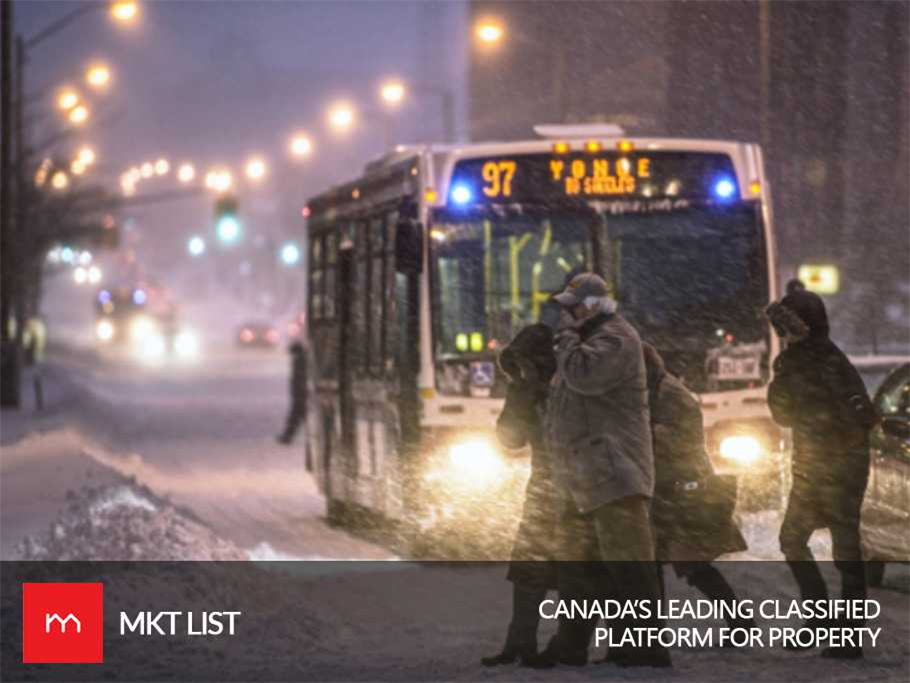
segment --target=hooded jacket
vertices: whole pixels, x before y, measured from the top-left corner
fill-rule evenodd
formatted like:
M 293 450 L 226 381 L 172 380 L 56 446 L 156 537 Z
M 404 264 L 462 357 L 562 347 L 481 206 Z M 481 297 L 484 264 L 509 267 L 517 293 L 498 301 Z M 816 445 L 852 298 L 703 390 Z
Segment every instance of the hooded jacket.
M 769 307 L 769 316 L 776 327 L 804 333 L 803 339 L 789 345 L 774 361 L 774 380 L 769 384 L 768 397 L 769 407 L 776 423 L 793 430 L 794 447 L 793 464 L 794 475 L 814 475 L 827 476 L 832 468 L 836 470 L 845 467 L 868 470 L 868 434 L 875 422 L 875 413 L 861 378 L 846 356 L 829 338 L 829 328 L 824 304 L 818 295 L 805 291 L 795 291 L 785 297 L 778 305 L 782 310 L 776 312 Z M 799 322 L 806 326 L 801 330 L 792 330 Z M 792 314 L 796 320 L 787 321 Z
M 566 328 L 558 334 L 556 342 L 557 372 L 552 383 L 547 413 L 546 436 L 557 481 L 573 500 L 579 512 L 586 513 L 619 499 L 634 495 L 651 496 L 654 488 L 654 470 L 645 369 L 641 341 L 635 329 L 618 314 L 601 313 L 592 317 L 579 326 Z

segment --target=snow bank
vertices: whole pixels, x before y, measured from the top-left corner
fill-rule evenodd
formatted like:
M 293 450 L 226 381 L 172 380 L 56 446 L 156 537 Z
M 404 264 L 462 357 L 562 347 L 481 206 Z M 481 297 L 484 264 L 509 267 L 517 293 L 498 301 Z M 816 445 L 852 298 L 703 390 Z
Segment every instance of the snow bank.
M 248 555 L 232 543 L 219 537 L 191 513 L 155 495 L 148 489 L 131 481 L 119 484 L 89 487 L 67 493 L 68 503 L 59 513 L 46 533 L 27 537 L 20 545 L 17 553 L 23 560 L 49 560 L 54 561 L 83 560 L 104 561 L 129 560 L 248 560 Z

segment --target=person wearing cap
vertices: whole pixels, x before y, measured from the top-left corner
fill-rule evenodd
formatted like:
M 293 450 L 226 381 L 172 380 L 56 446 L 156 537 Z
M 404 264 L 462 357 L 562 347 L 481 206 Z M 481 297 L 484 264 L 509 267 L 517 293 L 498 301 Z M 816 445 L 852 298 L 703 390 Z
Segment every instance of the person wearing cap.
M 820 296 L 805 290 L 792 290 L 779 302 L 768 307 L 767 314 L 778 335 L 786 341 L 786 349 L 773 361 L 774 377 L 768 388 L 769 408 L 776 423 L 793 431 L 792 486 L 779 537 L 780 547 L 798 584 L 803 600 L 826 600 L 828 595 L 827 587 L 807 542 L 816 529 L 827 528 L 831 531 L 833 557 L 842 579 L 842 594 L 845 599 L 866 599 L 866 584 L 860 535 L 860 512 L 869 474 L 869 433 L 876 421 L 875 411 L 859 375 L 844 353 L 830 339 L 826 309 Z M 822 656 L 837 658 L 862 658 L 861 647 L 826 648 Z M 824 627 L 826 623 L 814 622 L 808 627 Z
M 576 275 L 563 292 L 553 297 L 563 310 L 556 342 L 557 371 L 551 386 L 546 423 L 546 440 L 568 528 L 577 520 L 587 521 L 592 530 L 597 559 L 603 562 L 602 593 L 623 600 L 647 600 L 655 606 L 660 594 L 648 507 L 654 488 L 654 470 L 645 367 L 641 340 L 633 327 L 619 315 L 603 278 L 593 272 Z M 560 663 L 581 665 L 587 661 L 588 627 L 560 623 L 560 631 L 541 656 Z M 615 663 L 624 666 L 671 666 L 670 655 L 664 647 L 629 649 Z M 560 597 L 563 598 L 564 576 L 580 563 L 565 561 L 559 566 Z M 656 619 L 615 623 L 613 627 L 654 627 L 659 625 Z M 576 559 L 571 535 L 564 535 L 570 544 L 562 549 L 560 560 Z

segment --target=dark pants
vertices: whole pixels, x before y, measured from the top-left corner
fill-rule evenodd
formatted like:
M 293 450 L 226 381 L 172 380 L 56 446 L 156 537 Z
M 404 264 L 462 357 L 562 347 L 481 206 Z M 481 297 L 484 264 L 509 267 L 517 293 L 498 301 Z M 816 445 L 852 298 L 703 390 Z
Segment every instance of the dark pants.
M 737 600 L 737 595 L 720 571 L 708 561 L 673 561 L 671 562 L 658 562 L 658 570 L 662 598 L 666 597 L 663 566 L 667 564 L 671 564 L 678 578 L 685 579 L 688 584 L 698 590 L 709 599 L 724 602 L 733 605 Z M 735 619 L 730 618 L 727 623 L 731 628 L 744 625 Z
M 842 477 L 842 481 L 814 481 L 808 477 L 794 475 L 794 482 L 780 532 L 780 547 L 797 582 L 803 600 L 824 600 L 828 598 L 827 587 L 808 544 L 809 539 L 816 529 L 830 528 L 834 561 L 842 580 L 842 596 L 846 599 L 866 599 L 866 583 L 860 535 L 860 514 L 867 476 L 861 469 L 854 477 Z
M 647 498 L 634 496 L 621 499 L 598 508 L 591 515 L 595 548 L 600 558 L 598 562 L 565 562 L 560 564 L 559 587 L 561 600 L 606 598 L 624 601 L 647 600 L 654 614 L 660 597 L 660 586 L 654 552 Z M 560 621 L 557 639 L 564 652 L 571 653 L 586 651 L 598 622 L 594 620 Z M 620 633 L 628 628 L 657 628 L 660 624 L 656 616 L 650 619 L 631 619 L 614 621 L 608 625 Z M 648 656 L 649 651 L 642 651 L 642 655 Z M 651 650 L 664 650 L 658 647 Z

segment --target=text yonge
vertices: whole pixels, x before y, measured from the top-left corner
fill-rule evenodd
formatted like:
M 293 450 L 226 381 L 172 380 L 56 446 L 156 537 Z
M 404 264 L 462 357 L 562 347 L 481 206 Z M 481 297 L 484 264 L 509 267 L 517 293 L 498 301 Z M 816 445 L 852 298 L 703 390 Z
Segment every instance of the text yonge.
M 209 612 L 164 611 L 158 612 L 142 611 L 132 618 L 125 612 L 120 612 L 120 635 L 131 633 L 147 636 L 157 635 L 206 636 L 234 635 L 236 623 L 235 619 L 241 615 L 241 611 Z

